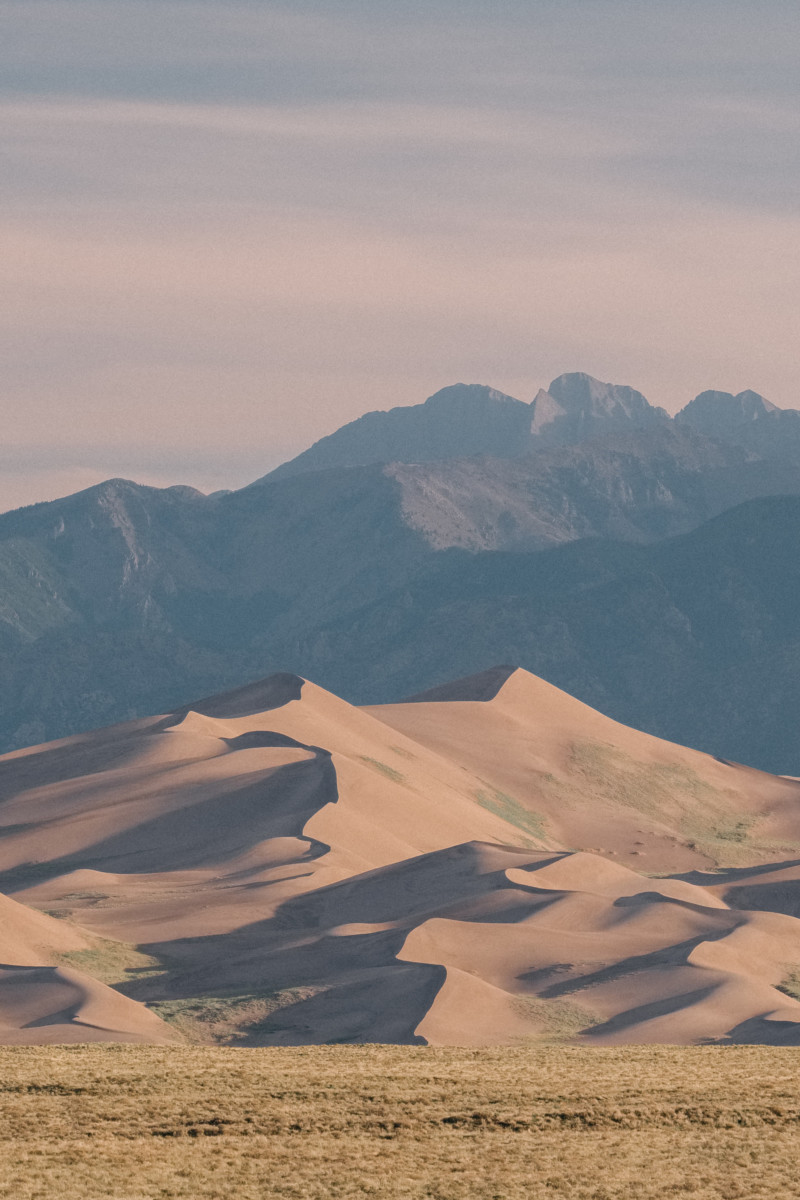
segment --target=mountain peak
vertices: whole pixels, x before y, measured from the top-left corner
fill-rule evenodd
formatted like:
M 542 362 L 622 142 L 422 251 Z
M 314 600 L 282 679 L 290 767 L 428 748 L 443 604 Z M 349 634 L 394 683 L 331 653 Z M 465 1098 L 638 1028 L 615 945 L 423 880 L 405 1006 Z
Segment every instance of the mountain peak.
M 745 390 L 735 395 L 724 391 L 709 389 L 699 394 L 677 414 L 675 419 L 680 423 L 692 425 L 697 430 L 709 436 L 725 437 L 741 426 L 753 421 L 760 420 L 772 413 L 781 411 L 778 407 L 753 390 Z
M 574 372 L 563 374 L 555 379 L 548 388 L 549 393 L 567 413 L 581 413 L 595 417 L 620 416 L 630 419 L 643 414 L 652 414 L 663 411 L 652 407 L 642 393 L 628 386 L 603 382 L 585 373 Z
M 509 456 L 521 452 L 530 433 L 530 405 L 486 385 L 458 383 L 439 390 L 421 404 L 371 412 L 340 428 L 256 483 L 281 477 L 336 467 L 351 467 L 394 462 L 424 462 L 450 458 L 483 455 Z
M 482 457 L 511 458 L 548 446 L 572 446 L 596 439 L 661 431 L 673 427 L 671 416 L 662 408 L 652 405 L 641 392 L 630 386 L 602 381 L 582 371 L 560 374 L 528 404 L 486 384 L 460 382 L 439 389 L 422 403 L 369 412 L 343 426 L 260 479 L 255 484 L 323 470 L 396 464 L 415 464 Z M 706 436 L 748 443 L 752 449 L 785 456 L 781 447 L 800 443 L 800 413 L 782 411 L 756 392 L 747 390 L 735 395 L 717 391 L 704 391 L 678 414 L 678 423 Z M 782 422 L 779 430 L 775 420 L 761 421 L 772 414 Z
M 440 408 L 448 406 L 456 410 L 471 409 L 484 409 L 487 405 L 503 405 L 527 408 L 524 402 L 484 384 L 471 384 L 457 383 L 440 389 L 426 399 L 422 407 Z M 399 412 L 408 412 L 409 408 L 391 409 L 386 416 Z M 411 409 L 421 406 L 410 406 Z
M 644 395 L 631 387 L 603 382 L 585 373 L 574 372 L 562 374 L 553 381 L 546 392 L 540 390 L 533 402 L 532 432 L 550 441 L 572 444 L 603 434 L 625 432 L 667 423 L 670 419 L 665 410 L 651 406 Z
M 606 383 L 578 371 L 558 376 L 547 391 L 541 390 L 530 404 L 484 384 L 457 383 L 440 389 L 420 404 L 370 412 L 345 425 L 254 483 L 321 470 L 393 463 L 417 463 L 484 456 L 515 457 L 543 442 L 573 444 L 599 435 L 625 433 L 670 422 L 665 410 L 651 406 L 641 393 L 630 387 Z

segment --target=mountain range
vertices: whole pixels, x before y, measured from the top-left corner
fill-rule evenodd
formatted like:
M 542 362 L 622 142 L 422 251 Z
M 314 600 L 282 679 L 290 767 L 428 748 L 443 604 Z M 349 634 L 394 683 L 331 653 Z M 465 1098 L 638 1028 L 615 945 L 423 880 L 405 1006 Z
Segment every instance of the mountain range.
M 309 676 L 354 702 L 379 703 L 503 661 L 515 661 L 626 723 L 721 756 L 787 774 L 800 774 L 798 739 L 797 531 L 800 512 L 800 412 L 778 409 L 755 393 L 703 392 L 673 419 L 634 390 L 573 374 L 560 377 L 529 404 L 478 385 L 448 387 L 420 405 L 365 415 L 243 490 L 208 497 L 186 487 L 155 489 L 116 479 L 70 497 L 0 515 L 0 746 L 20 747 L 181 705 L 191 694 L 211 693 L 278 670 Z
M 5 755 L 0 763 L 0 1043 L 213 1041 L 242 1046 L 316 1043 L 517 1044 L 554 1040 L 599 1045 L 636 1042 L 800 1044 L 800 783 L 721 760 L 622 726 L 527 672 L 506 665 L 444 685 L 402 703 L 357 708 L 296 675 L 284 674 L 128 723 Z
M 573 445 L 598 437 L 664 428 L 674 421 L 664 409 L 650 405 L 644 395 L 631 387 L 604 383 L 584 373 L 567 373 L 556 378 L 546 390 L 541 389 L 529 404 L 485 386 L 459 384 L 441 389 L 421 405 L 368 413 L 322 439 L 257 482 L 335 467 L 360 466 L 381 462 L 424 462 L 481 455 L 513 457 L 544 445 Z M 752 390 L 734 395 L 712 390 L 701 393 L 675 416 L 675 423 L 712 437 L 739 442 L 768 455 L 796 460 L 800 449 L 800 411 L 782 410 Z

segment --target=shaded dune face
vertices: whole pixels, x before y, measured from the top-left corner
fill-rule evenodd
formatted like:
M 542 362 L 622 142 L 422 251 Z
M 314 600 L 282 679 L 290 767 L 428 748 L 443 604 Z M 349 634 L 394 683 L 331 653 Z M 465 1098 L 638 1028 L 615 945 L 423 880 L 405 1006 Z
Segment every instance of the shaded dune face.
M 174 1031 L 147 1008 L 68 964 L 70 955 L 78 960 L 89 952 L 93 941 L 71 924 L 33 910 L 5 896 L 0 896 L 0 1042 L 8 1044 L 52 1044 L 77 1041 L 116 1041 L 166 1043 L 176 1040 Z
M 475 701 L 485 702 L 495 699 L 499 692 L 516 670 L 513 666 L 498 666 L 469 677 L 437 686 L 409 697 L 402 702 L 407 704 L 436 702 Z
M 167 1040 L 184 1037 L 246 1045 L 354 1042 L 484 1044 L 556 1039 L 591 1043 L 741 1041 L 800 1043 L 800 872 L 800 785 L 738 766 L 627 729 L 523 671 L 501 666 L 395 705 L 358 709 L 296 676 L 280 675 L 169 713 L 0 758 L 0 1007 L 0 1041 Z
M 82 973 L 50 966 L 34 966 L 0 965 L 0 1039 L 5 1044 L 61 1044 L 71 1042 L 137 1042 L 166 1044 L 177 1041 L 174 1031 L 145 1006 L 136 1002 Z

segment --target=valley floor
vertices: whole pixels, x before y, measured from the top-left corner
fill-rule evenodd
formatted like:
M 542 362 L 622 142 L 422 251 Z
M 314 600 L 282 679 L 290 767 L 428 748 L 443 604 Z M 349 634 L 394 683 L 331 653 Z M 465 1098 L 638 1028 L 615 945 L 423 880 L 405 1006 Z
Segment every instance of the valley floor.
M 673 1196 L 710 1200 L 800 1197 L 796 1166 L 800 1152 L 800 1050 L 768 1047 L 629 1047 L 600 1049 L 548 1046 L 483 1049 L 365 1046 L 238 1049 L 93 1045 L 0 1048 L 0 1196 L 9 1200 L 79 1200 L 228 1199 L 355 1197 L 522 1200 L 637 1200 Z

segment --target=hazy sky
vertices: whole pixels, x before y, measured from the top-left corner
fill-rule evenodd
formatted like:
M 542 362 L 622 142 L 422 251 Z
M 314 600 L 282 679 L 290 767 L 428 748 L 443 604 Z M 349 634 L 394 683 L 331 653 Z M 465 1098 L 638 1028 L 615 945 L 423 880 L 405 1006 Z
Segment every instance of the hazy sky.
M 0 461 L 0 508 L 60 495 L 115 474 L 157 484 L 188 482 L 206 489 L 243 484 L 337 426 L 371 409 L 415 403 L 449 382 L 485 382 L 526 400 L 561 371 L 580 370 L 635 387 L 673 412 L 702 388 L 757 389 L 782 406 L 799 407 L 798 310 L 800 279 L 800 7 L 796 0 L 328 0 L 280 4 L 254 0 L 0 0 L 0 188 L 4 414 Z

